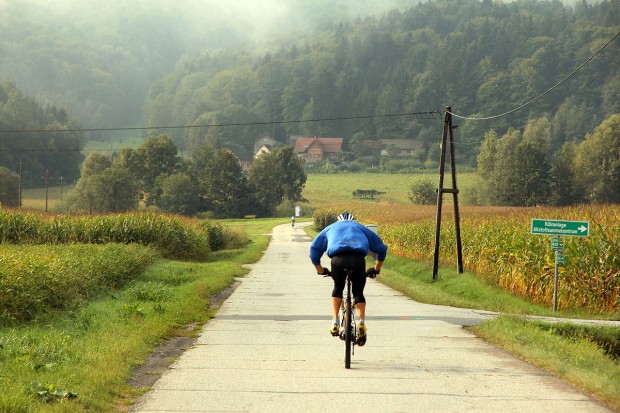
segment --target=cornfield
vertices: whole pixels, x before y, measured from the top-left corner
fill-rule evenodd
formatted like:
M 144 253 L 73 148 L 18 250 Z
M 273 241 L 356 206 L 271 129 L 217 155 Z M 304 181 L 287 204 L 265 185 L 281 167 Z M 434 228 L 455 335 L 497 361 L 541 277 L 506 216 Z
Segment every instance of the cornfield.
M 86 216 L 75 216 L 63 215 L 53 216 L 31 213 L 23 213 L 0 209 L 0 244 L 45 244 L 49 245 L 66 244 L 96 244 L 117 243 L 130 244 L 135 243 L 156 248 L 167 258 L 203 260 L 211 250 L 215 250 L 222 247 L 222 230 L 219 224 L 207 223 L 198 224 L 181 218 L 149 213 L 130 213 L 114 215 Z M 214 239 L 210 240 L 211 235 Z
M 0 209 L 0 320 L 21 320 L 35 317 L 43 312 L 62 308 L 85 299 L 95 293 L 119 287 L 141 273 L 146 266 L 161 256 L 177 259 L 204 260 L 209 252 L 225 248 L 232 245 L 238 248 L 248 242 L 247 237 L 234 233 L 217 223 L 149 213 L 131 213 L 115 215 L 85 216 L 51 215 L 18 212 Z
M 35 245 L 0 245 L 0 320 L 26 320 L 34 318 L 41 314 L 74 305 L 99 292 L 120 287 L 142 273 L 145 268 L 160 256 L 154 249 L 137 245 L 106 244 L 108 245 L 83 245 L 61 246 Z
M 547 304 L 552 303 L 555 265 L 555 258 L 549 237 L 530 234 L 530 223 L 533 218 L 590 221 L 590 234 L 587 238 L 564 237 L 565 251 L 565 264 L 560 267 L 559 308 L 582 308 L 594 311 L 614 313 L 620 310 L 620 206 L 580 206 L 566 208 L 506 209 L 493 212 L 478 211 L 474 213 L 461 212 L 461 229 L 464 265 L 486 279 L 514 293 L 536 302 Z M 394 254 L 422 260 L 432 260 L 434 250 L 435 218 L 427 218 L 412 222 L 395 224 L 395 219 L 389 219 L 390 224 L 380 226 L 380 233 Z M 443 264 L 456 264 L 454 219 L 443 217 L 440 241 L 440 256 Z M 375 211 L 373 217 L 379 216 Z

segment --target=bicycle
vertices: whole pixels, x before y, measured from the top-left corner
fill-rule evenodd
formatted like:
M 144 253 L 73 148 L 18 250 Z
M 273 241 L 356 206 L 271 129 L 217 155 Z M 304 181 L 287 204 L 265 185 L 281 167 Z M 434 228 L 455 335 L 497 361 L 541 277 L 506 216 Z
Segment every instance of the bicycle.
M 351 360 L 351 356 L 354 355 L 354 348 L 357 344 L 357 332 L 356 313 L 354 309 L 355 304 L 352 298 L 352 284 L 350 275 L 352 274 L 352 269 L 345 269 L 345 288 L 343 294 L 343 299 L 340 311 L 340 327 L 338 337 L 345 342 L 345 368 L 350 370 Z M 372 278 L 376 277 L 376 273 L 367 271 L 365 276 Z M 325 275 L 325 277 L 331 276 L 331 272 Z

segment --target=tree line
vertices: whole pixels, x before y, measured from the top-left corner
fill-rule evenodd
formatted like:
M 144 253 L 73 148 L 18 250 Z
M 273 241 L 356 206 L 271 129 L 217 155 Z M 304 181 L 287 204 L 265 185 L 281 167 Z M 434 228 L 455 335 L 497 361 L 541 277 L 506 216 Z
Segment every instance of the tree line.
M 246 215 L 271 216 L 279 205 L 303 200 L 301 194 L 306 178 L 302 162 L 289 147 L 278 147 L 256 159 L 247 173 L 242 172 L 239 160 L 231 150 L 224 148 L 215 149 L 207 145 L 196 151 L 191 160 L 181 158 L 173 141 L 166 135 L 148 138 L 138 149 L 125 148 L 112 156 L 93 152 L 84 161 L 81 168 L 81 177 L 68 197 L 65 207 L 72 211 L 103 212 L 117 212 L 143 208 L 187 215 L 193 215 L 199 212 L 208 212 L 217 217 L 242 217 Z
M 283 142 L 291 135 L 328 136 L 344 137 L 349 151 L 361 153 L 365 139 L 413 139 L 423 141 L 425 150 L 433 150 L 438 137 L 438 122 L 418 116 L 380 116 L 432 110 L 442 111 L 449 104 L 457 113 L 475 116 L 488 116 L 506 112 L 551 87 L 584 61 L 615 34 L 620 26 L 620 3 L 606 0 L 593 6 L 584 1 L 571 8 L 556 0 L 535 2 L 523 0 L 508 3 L 471 0 L 442 0 L 421 3 L 406 10 L 327 27 L 314 38 L 290 38 L 279 50 L 256 56 L 256 52 L 237 49 L 202 54 L 189 58 L 151 87 L 145 108 L 146 126 L 191 125 L 202 127 L 176 131 L 170 135 L 179 147 L 191 149 L 205 142 L 215 146 L 225 142 L 243 146 L 266 130 Z M 552 125 L 551 150 L 558 151 L 565 141 L 581 139 L 607 117 L 620 111 L 620 66 L 615 64 L 614 46 L 604 51 L 566 84 L 557 88 L 526 108 L 491 122 L 461 121 L 459 132 L 461 143 L 458 153 L 459 161 L 475 165 L 479 148 L 487 131 L 493 129 L 503 135 L 510 128 L 521 128 L 530 119 L 547 114 Z M 221 128 L 222 124 L 253 124 L 270 121 L 283 122 L 268 126 L 256 125 Z M 361 117 L 357 119 L 316 122 L 320 119 Z
M 0 166 L 6 168 L 5 173 L 18 173 L 21 166 L 22 174 L 22 186 L 27 187 L 44 187 L 46 177 L 58 183 L 61 179 L 65 182 L 72 182 L 79 177 L 79 167 L 82 160 L 83 136 L 80 132 L 71 132 L 80 129 L 80 124 L 63 108 L 54 104 L 41 105 L 33 98 L 25 95 L 11 82 L 0 83 Z M 15 203 L 14 199 L 8 203 Z
M 561 206 L 584 203 L 620 203 L 620 113 L 606 119 L 580 142 L 568 141 L 563 144 L 558 151 L 552 151 L 552 127 L 548 118 L 542 117 L 528 122 L 523 131 L 512 128 L 500 136 L 493 130 L 486 133 L 478 158 L 478 172 L 483 184 L 478 186 L 477 203 L 488 205 L 506 205 L 521 206 L 552 205 Z

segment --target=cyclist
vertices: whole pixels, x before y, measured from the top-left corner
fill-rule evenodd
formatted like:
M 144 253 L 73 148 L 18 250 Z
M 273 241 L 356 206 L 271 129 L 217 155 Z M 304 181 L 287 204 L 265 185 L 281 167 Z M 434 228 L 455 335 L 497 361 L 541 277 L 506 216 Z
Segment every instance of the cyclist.
M 337 217 L 336 222 L 328 226 L 319 233 L 313 241 L 310 247 L 310 258 L 319 275 L 325 275 L 330 274 L 329 270 L 321 266 L 321 258 L 325 252 L 331 258 L 331 275 L 334 281 L 334 287 L 332 293 L 332 322 L 330 332 L 334 337 L 339 335 L 339 322 L 338 317 L 343 298 L 343 294 L 346 278 L 344 270 L 351 269 L 352 291 L 356 310 L 359 320 L 358 335 L 356 339 L 357 344 L 361 346 L 365 344 L 367 332 L 365 321 L 365 313 L 366 301 L 363 294 L 367 275 L 373 278 L 380 272 L 387 253 L 387 247 L 378 235 L 363 225 L 355 221 L 355 217 L 348 212 L 344 212 Z M 376 261 L 374 267 L 365 272 L 365 257 L 370 251 L 376 254 Z

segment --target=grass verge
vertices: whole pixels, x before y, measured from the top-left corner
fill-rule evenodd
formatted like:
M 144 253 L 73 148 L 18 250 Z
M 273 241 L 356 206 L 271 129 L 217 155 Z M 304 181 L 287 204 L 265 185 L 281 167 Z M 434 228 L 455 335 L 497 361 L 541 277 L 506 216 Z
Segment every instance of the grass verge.
M 439 281 L 432 282 L 432 267 L 428 264 L 404 258 L 389 256 L 378 280 L 420 302 L 459 307 L 489 310 L 512 315 L 503 315 L 470 329 L 474 334 L 510 352 L 567 381 L 620 411 L 620 366 L 618 356 L 620 349 L 620 327 L 601 327 L 525 320 L 517 315 L 553 316 L 552 309 L 534 304 L 488 284 L 471 273 L 458 274 L 456 270 L 443 268 L 439 272 Z M 554 316 L 569 318 L 600 318 L 600 313 L 590 313 L 582 311 L 558 311 Z
M 603 337 L 605 342 L 620 342 L 620 328 L 575 326 L 567 324 L 553 324 L 536 321 L 529 321 L 513 316 L 501 316 L 470 329 L 472 332 L 490 342 L 566 380 L 614 408 L 620 411 L 620 366 L 617 357 L 610 357 L 598 339 Z

